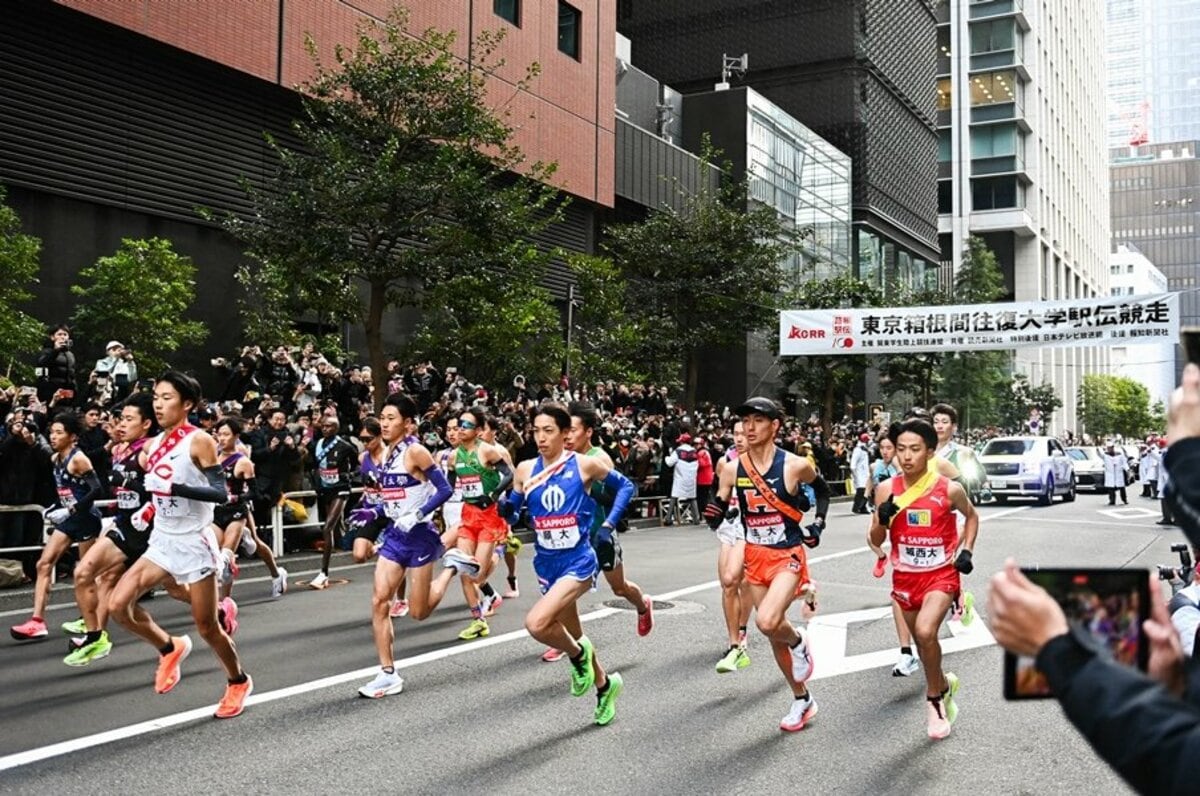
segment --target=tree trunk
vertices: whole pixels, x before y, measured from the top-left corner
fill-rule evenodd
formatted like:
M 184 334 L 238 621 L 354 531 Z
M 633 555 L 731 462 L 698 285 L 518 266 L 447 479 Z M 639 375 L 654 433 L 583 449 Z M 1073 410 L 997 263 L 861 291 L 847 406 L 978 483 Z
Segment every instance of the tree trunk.
M 691 350 L 688 355 L 686 365 L 686 393 L 685 406 L 694 413 L 697 405 L 696 400 L 698 385 L 699 360 L 696 350 Z
M 382 322 L 386 299 L 386 283 L 373 280 L 370 284 L 369 305 L 364 328 L 372 374 L 372 380 L 374 387 L 374 408 L 376 413 L 380 412 L 387 397 L 387 387 L 388 377 L 382 343 Z

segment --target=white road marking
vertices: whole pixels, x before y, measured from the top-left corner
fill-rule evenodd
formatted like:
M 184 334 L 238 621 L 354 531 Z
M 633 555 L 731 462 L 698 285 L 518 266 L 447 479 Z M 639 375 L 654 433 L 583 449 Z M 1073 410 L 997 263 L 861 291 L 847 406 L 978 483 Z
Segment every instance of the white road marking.
M 1098 510 L 1098 513 L 1117 519 L 1141 519 L 1149 517 L 1160 517 L 1160 511 L 1141 507 L 1129 506 L 1128 507 L 1104 509 Z

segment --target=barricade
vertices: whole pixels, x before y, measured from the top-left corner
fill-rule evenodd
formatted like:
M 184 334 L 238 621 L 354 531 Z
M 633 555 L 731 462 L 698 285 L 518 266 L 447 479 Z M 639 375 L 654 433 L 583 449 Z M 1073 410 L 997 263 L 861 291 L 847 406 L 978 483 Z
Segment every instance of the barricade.
M 40 545 L 9 547 L 0 548 L 0 556 L 6 553 L 35 552 L 40 552 L 49 538 L 52 528 L 48 522 L 43 521 L 43 539 Z M 46 511 L 44 507 L 34 504 L 24 504 L 14 505 L 0 504 L 0 513 L 35 513 L 41 516 Z M 110 499 L 96 501 L 94 505 L 99 508 L 114 507 L 117 501 Z M 51 583 L 56 582 L 56 569 L 51 571 Z M 78 543 L 72 543 L 71 547 L 78 547 Z
M 284 535 L 285 531 L 303 528 L 321 528 L 324 524 L 324 519 L 320 517 L 320 505 L 319 501 L 310 508 L 309 519 L 304 522 L 285 524 L 283 514 L 283 500 L 316 497 L 317 493 L 313 490 L 300 490 L 282 494 L 280 501 L 272 508 L 271 522 L 272 538 L 271 543 L 273 552 L 276 558 L 284 556 Z M 362 487 L 357 487 L 349 490 L 352 495 L 360 494 L 364 491 Z

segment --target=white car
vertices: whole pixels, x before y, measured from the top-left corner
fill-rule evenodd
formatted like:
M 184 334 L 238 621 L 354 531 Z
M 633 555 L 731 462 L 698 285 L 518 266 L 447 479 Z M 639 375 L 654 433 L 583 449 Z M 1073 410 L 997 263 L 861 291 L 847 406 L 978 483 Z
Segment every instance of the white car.
M 1076 492 L 1076 480 L 1072 461 L 1061 444 L 1053 437 L 1031 436 L 997 438 L 989 441 L 978 456 L 987 476 L 989 487 L 997 503 L 1005 503 L 1009 497 L 1035 497 L 1041 505 L 1050 505 L 1055 495 L 1062 495 L 1064 502 L 1074 501 Z
M 1090 488 L 1100 493 L 1105 493 L 1104 480 L 1104 464 L 1099 448 L 1094 446 L 1076 446 L 1067 448 L 1068 456 L 1072 459 L 1078 489 Z

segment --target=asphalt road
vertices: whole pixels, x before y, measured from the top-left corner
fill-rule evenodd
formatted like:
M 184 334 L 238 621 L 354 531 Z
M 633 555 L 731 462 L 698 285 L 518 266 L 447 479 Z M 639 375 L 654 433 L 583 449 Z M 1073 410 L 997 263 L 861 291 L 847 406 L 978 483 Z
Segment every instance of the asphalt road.
M 368 609 L 371 568 L 334 562 L 346 583 L 318 593 L 297 586 L 314 572 L 312 557 L 288 559 L 294 590 L 273 602 L 261 570 L 247 565 L 235 592 L 243 609 L 237 644 L 257 687 L 244 716 L 226 722 L 209 718 L 224 683 L 217 662 L 198 637 L 180 685 L 167 696 L 152 691 L 155 653 L 118 629 L 112 656 L 80 670 L 61 665 L 66 639 L 0 646 L 5 694 L 0 703 L 0 791 L 17 793 L 178 792 L 465 792 L 688 793 L 798 791 L 821 793 L 1123 793 L 1127 790 L 1078 737 L 1053 701 L 1006 703 L 1001 695 L 1001 654 L 982 623 L 945 630 L 948 668 L 961 676 L 960 716 L 949 739 L 932 743 L 924 733 L 923 679 L 890 677 L 895 645 L 885 582 L 870 577 L 872 558 L 863 545 L 865 521 L 838 504 L 821 547 L 810 555 L 822 602 L 813 644 L 817 671 L 811 687 L 821 710 L 805 732 L 785 735 L 777 726 L 791 699 L 762 639 L 752 631 L 750 668 L 722 676 L 712 669 L 724 645 L 712 534 L 700 527 L 632 531 L 624 536 L 628 574 L 664 604 L 652 636 L 638 638 L 632 611 L 610 608 L 607 585 L 585 599 L 586 628 L 607 668 L 624 673 L 626 685 L 613 725 L 592 725 L 593 698 L 570 698 L 566 663 L 540 663 L 541 647 L 521 631 L 523 614 L 536 598 L 529 555 L 521 554 L 522 596 L 501 606 L 489 638 L 467 643 L 455 639 L 468 617 L 456 590 L 426 622 L 398 619 L 396 653 L 406 683 L 404 693 L 377 701 L 358 699 L 355 689 L 375 673 Z M 987 577 L 1010 555 L 1028 565 L 1144 567 L 1175 562 L 1168 545 L 1183 538 L 1177 530 L 1156 527 L 1157 504 L 1136 498 L 1111 516 L 1102 496 L 1083 495 L 1071 505 L 986 507 L 969 587 L 984 601 Z M 184 608 L 161 596 L 147 607 L 175 633 L 188 629 Z M 8 591 L 0 619 L 15 624 L 28 615 L 28 597 Z M 52 627 L 76 615 L 69 606 L 50 611 Z M 52 603 L 69 604 L 69 592 L 56 590 Z

